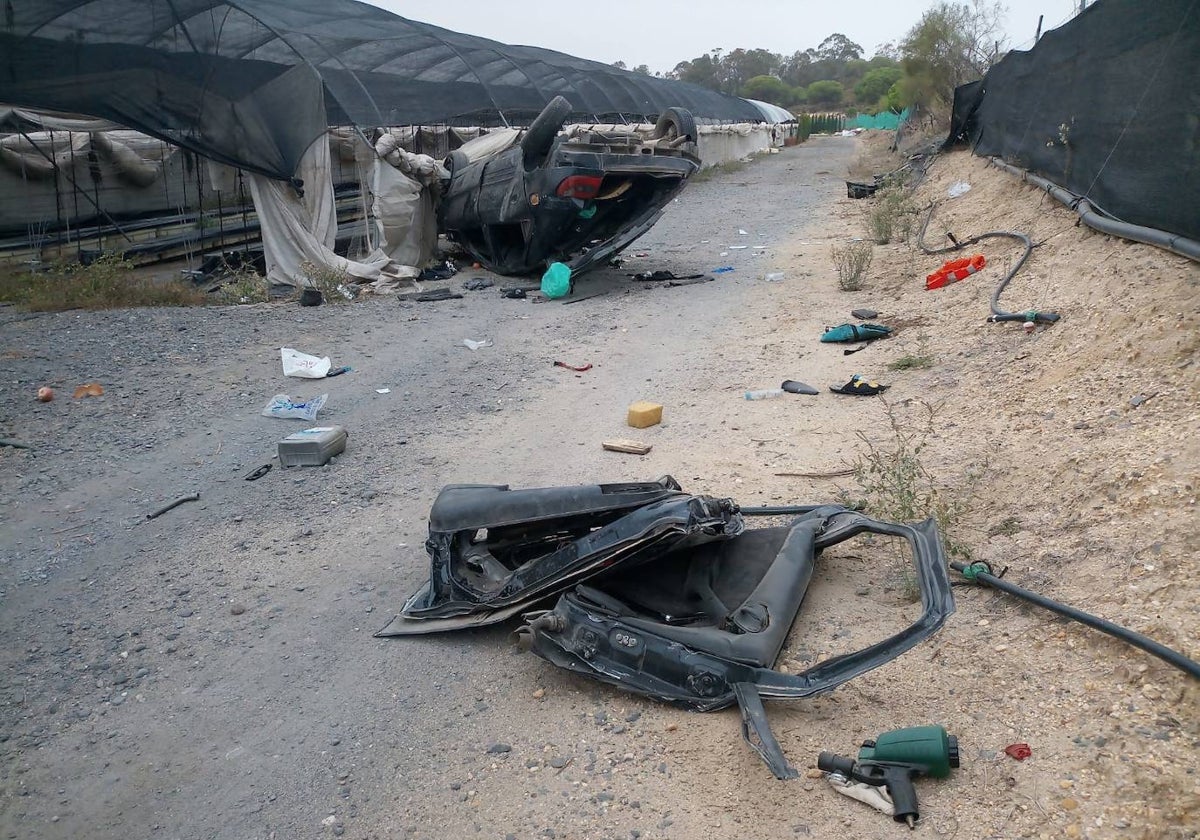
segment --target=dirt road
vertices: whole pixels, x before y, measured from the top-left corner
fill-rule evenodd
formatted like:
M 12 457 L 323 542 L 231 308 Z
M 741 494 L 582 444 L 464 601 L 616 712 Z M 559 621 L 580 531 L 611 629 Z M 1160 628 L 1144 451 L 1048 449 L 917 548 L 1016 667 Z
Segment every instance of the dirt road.
M 0 435 L 34 447 L 0 453 L 0 838 L 613 838 L 892 838 L 909 830 L 832 792 L 818 777 L 778 783 L 740 738 L 736 711 L 696 715 L 567 675 L 511 644 L 514 622 L 475 632 L 405 641 L 372 638 L 427 574 L 425 517 L 440 486 L 457 481 L 539 486 L 675 476 L 687 490 L 753 503 L 822 502 L 869 490 L 859 478 L 803 478 L 779 473 L 837 474 L 872 445 L 916 447 L 929 479 L 965 510 L 954 537 L 1017 582 L 1136 629 L 1197 659 L 1200 634 L 1196 477 L 1200 472 L 1200 324 L 1194 303 L 1200 275 L 1194 262 L 1078 228 L 1074 214 L 963 151 L 940 156 L 912 200 L 919 207 L 940 199 L 932 231 L 1024 230 L 1039 244 L 1004 302 L 1064 313 L 1053 328 L 984 323 L 990 292 L 1018 251 L 989 245 L 985 272 L 933 293 L 921 281 L 942 262 L 907 243 L 876 245 L 865 291 L 838 292 L 829 248 L 865 234 L 865 215 L 881 202 L 846 200 L 842 174 L 853 156 L 891 138 L 822 138 L 693 185 L 617 270 L 585 278 L 575 304 L 502 300 L 493 289 L 425 305 L 385 299 L 305 310 L 292 305 L 45 315 L 0 310 Z M 963 766 L 946 781 L 920 783 L 923 834 L 947 838 L 1197 839 L 1200 692 L 1195 680 L 1136 650 L 983 589 L 956 588 L 958 611 L 933 641 L 819 699 L 768 706 L 773 729 L 794 765 L 811 769 L 820 750 L 852 751 L 861 740 L 898 726 L 943 723 L 961 738 Z M 918 613 L 891 547 L 863 539 L 824 553 L 780 666 L 798 670 L 885 637 Z M 242 476 L 274 455 L 276 440 L 305 423 L 260 417 L 260 408 L 278 392 L 330 395 L 320 420 L 349 428 L 349 451 L 325 469 L 275 470 L 252 484 Z M 794 378 L 824 388 L 859 371 L 891 383 L 887 401 L 828 395 L 745 401 L 741 393 Z M 851 357 L 816 336 L 865 305 L 900 332 Z M 280 346 L 328 355 L 354 372 L 318 383 L 281 377 Z M 733 266 L 711 283 L 675 288 L 624 277 L 661 268 L 684 274 Z M 642 398 L 665 404 L 664 424 L 637 432 L 624 425 L 626 405 Z M 643 458 L 601 451 L 605 437 L 637 437 L 654 446 Z M 193 491 L 201 497 L 150 521 L 145 513 Z M 70 398 L 85 381 L 104 385 L 103 397 Z M 1025 741 L 1034 754 L 1020 763 L 1003 749 Z M 551 366 L 554 360 L 595 366 L 582 374 Z M 33 400 L 46 383 L 60 393 L 50 404 Z M 928 436 L 919 432 L 926 402 L 934 414 Z M 463 338 L 493 342 L 471 352 Z
M 542 485 L 676 475 L 686 488 L 754 501 L 790 498 L 788 484 L 758 478 L 763 460 L 819 468 L 782 438 L 765 459 L 752 436 L 763 406 L 739 399 L 744 388 L 776 386 L 781 376 L 838 378 L 800 362 L 807 351 L 778 335 L 780 310 L 817 306 L 800 275 L 767 285 L 763 274 L 784 266 L 841 185 L 853 140 L 825 138 L 693 186 L 631 254 L 625 269 L 587 278 L 581 287 L 608 293 L 573 305 L 499 300 L 492 289 L 449 302 L 398 304 L 393 298 L 309 310 L 280 305 L 222 309 L 31 315 L 0 312 L 0 432 L 33 445 L 32 451 L 0 450 L 0 545 L 3 791 L 0 819 L 6 837 L 560 837 L 682 837 L 753 815 L 765 788 L 790 799 L 740 743 L 734 715 L 694 716 L 560 674 L 533 656 L 514 654 L 509 627 L 406 642 L 371 638 L 425 575 L 424 518 L 439 487 L 454 480 Z M 320 420 L 349 428 L 350 450 L 328 468 L 272 472 L 253 484 L 241 476 L 273 455 L 276 440 L 303 424 L 259 417 L 261 406 L 277 392 L 330 395 Z M 626 435 L 624 407 L 641 397 L 666 404 L 666 423 L 641 435 L 655 450 L 641 458 L 600 451 L 601 438 Z M 283 344 L 330 356 L 353 373 L 314 384 L 281 377 L 278 350 Z M 621 273 L 666 268 L 680 274 L 735 266 L 712 283 L 679 288 L 631 283 Z M 716 771 L 744 800 L 710 809 L 703 785 Z M 779 815 L 756 834 L 788 837 L 803 819 Z M 146 512 L 191 491 L 201 498 L 148 522 Z M 816 402 L 793 406 L 803 428 L 820 421 Z M 102 382 L 103 397 L 72 400 L 74 385 Z M 47 382 L 60 389 L 58 400 L 39 405 L 31 394 Z M 580 376 L 550 365 L 556 359 L 596 366 Z M 472 352 L 463 338 L 490 339 L 494 345 Z

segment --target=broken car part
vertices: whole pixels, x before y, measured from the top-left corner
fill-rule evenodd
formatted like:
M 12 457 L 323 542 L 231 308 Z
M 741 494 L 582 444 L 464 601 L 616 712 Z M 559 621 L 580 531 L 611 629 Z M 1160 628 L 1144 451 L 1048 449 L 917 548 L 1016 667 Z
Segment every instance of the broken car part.
M 823 693 L 900 655 L 935 632 L 955 608 L 935 522 L 903 525 L 877 521 L 838 505 L 740 507 L 731 500 L 686 494 L 669 475 L 654 482 L 513 490 L 504 485 L 451 485 L 440 492 L 429 517 L 430 577 L 379 636 L 421 634 L 493 624 L 558 594 L 554 608 L 527 613 L 519 633 L 536 654 L 559 666 L 630 690 L 706 712 L 737 704 L 742 712 L 743 735 L 779 779 L 795 776 L 769 726 L 762 699 L 797 699 Z M 863 532 L 906 539 L 911 551 L 923 612 L 911 626 L 863 650 L 831 658 L 795 676 L 773 668 L 803 602 L 820 551 Z M 744 516 L 796 516 L 789 525 L 746 529 Z
M 244 476 L 244 480 L 249 481 L 255 481 L 269 473 L 273 465 L 272 463 L 265 463 L 252 470 Z
M 761 698 L 796 699 L 820 694 L 893 659 L 935 632 L 955 609 L 944 556 L 933 520 L 912 526 L 880 522 L 839 506 L 736 509 L 740 515 L 802 514 L 787 526 L 747 529 L 724 539 L 671 546 L 637 569 L 626 565 L 564 593 L 552 610 L 529 613 L 520 632 L 536 654 L 561 667 L 633 691 L 703 712 L 739 705 L 744 738 L 781 780 L 795 776 L 768 724 Z M 774 670 L 774 664 L 796 618 L 814 571 L 816 558 L 823 549 L 863 532 L 902 537 L 911 547 L 923 614 L 908 628 L 860 651 L 832 658 L 796 675 Z
M 198 492 L 183 496 L 165 504 L 153 511 L 146 514 L 146 519 L 151 520 L 173 509 L 178 506 L 187 502 L 199 500 L 200 496 Z
M 453 299 L 462 299 L 463 295 L 449 288 L 441 288 L 433 290 L 416 293 L 409 293 L 398 297 L 400 301 L 413 300 L 417 302 L 434 302 Z
M 1200 679 L 1200 663 L 1144 635 L 1008 582 L 993 574 L 990 566 L 983 562 L 968 564 L 953 562 L 950 566 L 970 581 L 1000 590 L 1112 636 L 1155 656 L 1195 678 Z
M 505 485 L 452 485 L 443 489 L 431 508 L 426 548 L 430 558 L 430 579 L 405 603 L 400 615 L 376 635 L 385 636 L 421 634 L 496 623 L 524 610 L 537 601 L 618 565 L 633 565 L 655 559 L 672 550 L 730 538 L 743 530 L 743 520 L 732 501 L 684 493 L 672 477 L 651 482 L 514 490 Z

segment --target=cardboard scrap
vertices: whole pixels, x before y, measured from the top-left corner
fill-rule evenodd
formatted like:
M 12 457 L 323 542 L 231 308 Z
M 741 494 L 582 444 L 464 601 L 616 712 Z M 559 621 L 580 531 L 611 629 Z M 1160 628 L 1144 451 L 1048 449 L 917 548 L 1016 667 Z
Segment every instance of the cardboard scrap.
M 630 454 L 644 455 L 651 451 L 652 445 L 629 439 L 610 439 L 602 442 L 602 448 L 606 450 Z

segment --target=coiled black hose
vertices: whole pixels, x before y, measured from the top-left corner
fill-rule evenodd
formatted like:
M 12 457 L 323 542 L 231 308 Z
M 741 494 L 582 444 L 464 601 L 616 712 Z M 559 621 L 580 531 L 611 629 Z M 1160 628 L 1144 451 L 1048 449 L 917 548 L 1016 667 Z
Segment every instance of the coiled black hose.
M 1029 257 L 1034 246 L 1030 238 L 1025 233 L 1009 231 L 994 231 L 983 233 L 961 242 L 948 232 L 947 236 L 953 244 L 942 248 L 930 249 L 924 243 L 925 235 L 937 204 L 935 202 L 930 205 L 929 211 L 921 227 L 917 243 L 923 254 L 936 255 L 961 250 L 989 238 L 1010 238 L 1020 242 L 1025 246 L 1021 256 L 1002 279 L 993 292 L 989 306 L 991 313 L 988 322 L 1013 321 L 1043 323 L 1056 323 L 1060 317 L 1057 313 L 1032 311 L 1021 313 L 1011 312 L 1000 308 L 999 298 L 1009 283 L 1022 267 Z
M 1159 658 L 1195 678 L 1200 679 L 1200 664 L 1178 652 L 1155 641 L 1144 635 L 1010 583 L 992 574 L 989 567 L 983 563 L 967 564 L 952 561 L 949 565 L 968 579 L 1013 595 L 1121 640 Z

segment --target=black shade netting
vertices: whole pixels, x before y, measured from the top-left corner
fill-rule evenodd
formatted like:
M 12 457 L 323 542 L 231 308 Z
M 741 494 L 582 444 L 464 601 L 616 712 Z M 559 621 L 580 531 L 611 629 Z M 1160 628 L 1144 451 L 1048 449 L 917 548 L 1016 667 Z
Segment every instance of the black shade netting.
M 544 49 L 506 45 L 402 18 L 384 10 L 349 0 L 5 0 L 0 36 L 0 103 L 104 117 L 224 162 L 283 179 L 292 177 L 301 153 L 328 125 L 375 126 L 478 122 L 503 116 L 523 124 L 558 94 L 568 98 L 578 119 L 652 118 L 669 107 L 687 107 L 699 120 L 760 121 L 763 115 L 747 101 L 682 82 L 649 77 Z
M 1200 214 L 1196 201 L 1200 183 L 1200 0 L 1101 0 L 1063 26 L 1044 34 L 1032 50 L 1011 52 L 979 81 L 956 90 L 949 144 L 967 141 L 977 154 L 1000 157 L 1088 199 L 1097 209 L 1125 222 L 1200 239 Z

